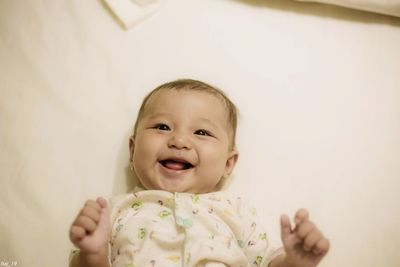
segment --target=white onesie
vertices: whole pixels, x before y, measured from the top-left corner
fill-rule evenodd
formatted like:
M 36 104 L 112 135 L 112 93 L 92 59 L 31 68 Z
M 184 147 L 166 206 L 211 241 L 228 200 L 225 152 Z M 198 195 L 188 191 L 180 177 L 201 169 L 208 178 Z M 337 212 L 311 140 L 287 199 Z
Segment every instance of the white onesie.
M 110 261 L 113 267 L 150 267 L 213 266 L 235 266 L 239 267 L 258 266 L 268 266 L 270 260 L 282 252 L 270 248 L 267 235 L 260 226 L 257 219 L 255 209 L 246 206 L 241 197 L 234 197 L 223 191 L 204 194 L 174 193 L 157 190 L 144 190 L 115 197 L 110 200 L 112 231 L 110 255 Z

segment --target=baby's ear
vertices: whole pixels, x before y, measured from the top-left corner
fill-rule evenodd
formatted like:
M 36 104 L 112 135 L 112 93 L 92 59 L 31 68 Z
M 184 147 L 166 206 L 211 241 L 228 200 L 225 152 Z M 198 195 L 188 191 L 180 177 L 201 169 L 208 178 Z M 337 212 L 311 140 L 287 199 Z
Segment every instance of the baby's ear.
M 129 149 L 130 153 L 129 162 L 131 163 L 133 159 L 133 155 L 135 144 L 135 138 L 132 134 L 132 136 L 130 136 L 129 143 Z
M 235 146 L 229 154 L 227 159 L 226 164 L 224 175 L 224 177 L 229 177 L 230 175 L 233 171 L 238 159 L 239 155 L 239 154 Z

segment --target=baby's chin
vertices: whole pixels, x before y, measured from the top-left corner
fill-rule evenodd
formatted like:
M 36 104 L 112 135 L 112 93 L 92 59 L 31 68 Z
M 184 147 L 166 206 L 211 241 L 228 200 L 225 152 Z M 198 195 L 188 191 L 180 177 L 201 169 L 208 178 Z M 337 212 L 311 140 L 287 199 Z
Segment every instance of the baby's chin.
M 169 192 L 174 193 L 192 193 L 192 190 L 191 190 L 183 185 L 181 181 L 181 183 L 172 182 L 166 181 L 168 182 L 159 181 L 161 182 L 155 183 L 141 182 L 142 187 L 147 190 L 160 190 Z
M 140 181 L 142 187 L 147 190 L 160 190 L 169 192 L 174 193 L 183 193 L 200 194 L 204 194 L 221 190 L 220 186 L 219 188 L 220 183 L 216 184 L 212 184 L 197 186 L 191 184 L 185 179 L 178 179 L 158 178 L 160 179 L 149 181 Z
M 213 191 L 215 190 L 204 190 L 193 188 L 188 187 L 183 185 L 177 184 L 179 185 L 175 184 L 167 183 L 169 184 L 153 185 L 143 185 L 143 189 L 144 188 L 147 190 L 159 190 L 166 191 L 172 193 L 182 193 L 199 194 L 208 193 Z

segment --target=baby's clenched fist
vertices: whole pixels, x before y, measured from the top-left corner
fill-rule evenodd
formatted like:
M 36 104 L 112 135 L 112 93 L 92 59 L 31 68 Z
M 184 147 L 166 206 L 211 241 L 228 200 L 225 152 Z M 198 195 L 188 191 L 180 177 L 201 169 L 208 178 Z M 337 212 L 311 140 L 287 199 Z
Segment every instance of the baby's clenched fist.
M 108 245 L 111 230 L 109 218 L 109 214 L 106 200 L 102 198 L 97 198 L 97 200 L 88 200 L 85 204 L 72 224 L 70 230 L 70 238 L 73 244 L 75 244 L 82 252 L 89 253 L 97 253 L 104 249 L 104 247 Z

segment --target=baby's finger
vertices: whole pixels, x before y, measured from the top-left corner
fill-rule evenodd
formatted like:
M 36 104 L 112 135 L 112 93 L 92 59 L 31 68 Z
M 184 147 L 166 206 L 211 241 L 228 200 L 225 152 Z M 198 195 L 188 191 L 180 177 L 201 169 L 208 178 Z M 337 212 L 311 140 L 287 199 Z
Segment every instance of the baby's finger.
M 289 217 L 286 215 L 282 215 L 280 219 L 281 231 L 281 236 L 282 240 L 285 240 L 290 235 L 292 231 L 291 229 L 291 225 Z
M 312 247 L 316 247 L 317 242 L 321 239 L 322 235 L 320 231 L 316 228 L 314 228 L 305 238 L 303 242 L 303 249 L 306 251 L 310 251 L 314 248 Z
M 75 226 L 81 227 L 88 233 L 92 233 L 96 228 L 97 224 L 90 218 L 86 216 L 78 216 L 78 217 L 73 224 Z
M 302 223 L 297 225 L 295 230 L 296 232 L 297 237 L 301 239 L 302 240 L 304 240 L 309 233 L 314 229 L 315 229 L 315 225 L 310 221 L 306 221 Z
M 315 254 L 325 254 L 329 251 L 330 245 L 330 243 L 328 239 L 324 237 L 322 237 L 317 243 L 314 248 L 313 251 Z
M 97 223 L 99 221 L 100 217 L 101 210 L 97 210 L 97 209 L 91 206 L 86 206 L 81 210 L 80 215 L 81 216 L 88 217 L 93 220 L 93 221 Z
M 309 214 L 307 210 L 305 209 L 300 209 L 296 212 L 294 220 L 296 224 L 299 224 L 307 220 L 308 220 L 309 216 Z
M 92 200 L 87 200 L 84 205 L 84 207 L 89 207 L 93 208 L 98 211 L 100 212 L 101 208 L 101 206 L 96 201 Z
M 76 243 L 86 235 L 86 231 L 81 227 L 80 226 L 72 225 L 70 229 L 70 237 L 71 241 L 75 244 Z

